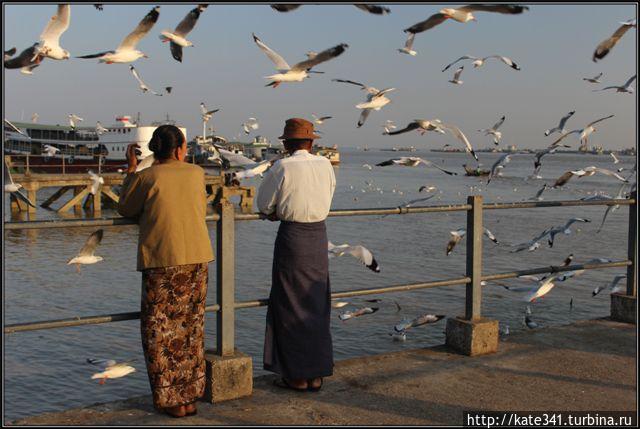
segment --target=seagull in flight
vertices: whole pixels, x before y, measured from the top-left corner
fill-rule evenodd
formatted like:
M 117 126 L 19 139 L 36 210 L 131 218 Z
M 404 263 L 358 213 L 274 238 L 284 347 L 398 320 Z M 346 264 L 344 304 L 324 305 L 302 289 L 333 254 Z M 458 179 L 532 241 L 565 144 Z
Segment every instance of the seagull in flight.
M 404 53 L 412 56 L 416 56 L 417 55 L 417 51 L 413 50 L 413 45 L 415 37 L 415 33 L 409 33 L 407 39 L 403 48 L 399 48 L 398 50 L 400 53 Z
M 149 92 L 154 95 L 158 96 L 162 96 L 163 94 L 157 92 L 147 86 L 141 78 L 133 65 L 129 66 L 130 71 L 139 84 L 139 89 L 144 93 Z
M 599 286 L 594 289 L 592 293 L 592 297 L 596 296 L 601 292 L 606 289 L 611 289 L 612 294 L 620 292 L 624 290 L 624 286 L 616 286 L 619 282 L 627 277 L 626 275 L 616 275 L 610 284 L 603 286 Z
M 91 379 L 100 379 L 99 384 L 104 385 L 107 379 L 121 378 L 136 371 L 135 368 L 127 364 L 135 361 L 136 359 L 118 363 L 114 360 L 96 359 L 87 359 L 87 363 L 101 367 L 101 371 L 92 375 Z
M 60 47 L 59 40 L 62 34 L 68 29 L 70 22 L 70 4 L 59 4 L 57 7 L 57 13 L 51 17 L 41 35 L 36 51 L 35 55 L 39 55 L 56 60 L 65 60 L 70 58 L 70 52 Z
M 411 167 L 415 167 L 421 164 L 423 164 L 429 167 L 434 167 L 438 169 L 446 174 L 451 175 L 457 175 L 457 173 L 443 169 L 436 164 L 428 160 L 418 157 L 402 157 L 398 158 L 392 159 L 376 164 L 376 166 L 382 166 L 399 165 Z
M 562 233 L 565 235 L 570 235 L 571 231 L 570 227 L 573 223 L 578 222 L 588 223 L 592 222 L 588 219 L 575 217 L 570 219 L 563 225 L 551 228 L 548 234 L 549 236 L 548 241 L 549 247 L 553 247 L 554 241 L 556 235 Z
M 86 241 L 84 245 L 76 256 L 70 259 L 67 263 L 67 265 L 74 264 L 76 265 L 76 269 L 79 274 L 80 271 L 80 264 L 93 264 L 103 260 L 103 257 L 95 255 L 96 248 L 100 243 L 102 239 L 103 235 L 103 230 L 101 229 L 92 233 Z
M 599 60 L 604 58 L 630 28 L 637 28 L 637 22 L 635 18 L 625 22 L 621 22 L 622 25 L 613 33 L 613 35 L 601 42 L 596 48 L 593 54 L 592 60 L 596 62 Z
M 386 94 L 396 89 L 394 88 L 388 88 L 380 90 L 374 87 L 370 87 L 361 83 L 349 80 L 339 79 L 331 79 L 335 82 L 346 83 L 358 86 L 363 90 L 365 90 L 368 94 L 365 102 L 357 104 L 355 107 L 363 110 L 357 123 L 357 127 L 361 127 L 365 122 L 369 114 L 373 110 L 378 111 L 392 101 L 386 97 Z
M 298 63 L 291 67 L 281 56 L 266 45 L 254 34 L 252 34 L 254 41 L 257 45 L 275 65 L 278 73 L 270 76 L 264 77 L 273 81 L 266 85 L 275 88 L 283 82 L 300 82 L 307 78 L 309 73 L 314 72 L 310 69 L 321 63 L 328 61 L 341 55 L 349 46 L 344 43 L 340 44 L 321 52 L 304 61 Z
M 91 170 L 89 170 L 88 173 L 92 181 L 91 189 L 90 192 L 92 195 L 96 195 L 96 194 L 100 188 L 100 186 L 104 184 L 104 178 L 96 174 Z
M 442 73 L 448 69 L 453 65 L 460 61 L 469 59 L 473 60 L 472 65 L 473 63 L 474 68 L 478 68 L 482 66 L 488 59 L 494 58 L 499 60 L 505 64 L 516 70 L 520 70 L 520 68 L 514 61 L 507 57 L 499 55 L 493 55 L 487 56 L 482 58 L 468 55 L 464 55 L 446 66 L 442 69 Z
M 387 14 L 391 12 L 389 8 L 382 6 L 370 4 L 354 4 L 355 7 L 366 12 L 373 14 L 379 15 L 383 15 Z M 289 12 L 299 8 L 303 4 L 273 4 L 269 6 L 275 10 L 279 12 Z
M 453 250 L 456 245 L 466 234 L 466 228 L 461 228 L 457 230 L 449 232 L 451 236 L 447 246 L 446 253 L 447 257 Z M 483 227 L 483 233 L 492 241 L 496 244 L 500 244 L 497 239 L 492 232 L 485 227 Z
M 348 244 L 335 245 L 329 241 L 328 244 L 328 254 L 329 258 L 339 257 L 345 254 L 349 254 L 357 259 L 368 268 L 376 273 L 380 273 L 380 267 L 370 250 L 361 245 L 352 246 Z
M 510 162 L 512 153 L 508 153 L 503 155 L 493 164 L 490 173 L 488 177 L 487 185 L 489 184 L 492 178 L 496 175 L 496 171 L 507 163 Z
M 599 79 L 603 76 L 603 74 L 602 72 L 592 78 L 583 78 L 583 80 L 592 83 L 601 83 Z
M 252 130 L 256 130 L 259 128 L 259 124 L 256 118 L 251 117 L 241 125 L 245 133 L 246 134 L 250 134 Z
M 4 67 L 8 69 L 20 69 L 21 74 L 29 75 L 33 74 L 33 70 L 38 67 L 44 58 L 43 55 L 38 54 L 38 41 L 31 46 L 22 51 L 18 56 L 11 57 L 10 59 L 4 61 Z
M 414 130 L 418 130 L 423 136 L 426 132 L 431 131 L 437 132 L 445 135 L 445 131 L 442 127 L 442 122 L 438 119 L 429 120 L 425 119 L 416 119 L 409 123 L 406 127 L 399 130 L 394 131 L 390 131 L 387 129 L 395 129 L 397 128 L 392 121 L 387 121 L 383 135 L 396 135 L 405 133 Z
M 486 129 L 481 129 L 477 131 L 482 132 L 484 132 L 484 135 L 492 135 L 493 137 L 493 141 L 495 145 L 499 145 L 499 143 L 502 137 L 502 133 L 497 129 L 504 123 L 506 116 L 503 115 L 498 122 L 494 124 L 492 128 Z
M 575 110 L 571 111 L 561 118 L 561 119 L 558 126 L 554 128 L 546 130 L 544 134 L 547 136 L 556 132 L 558 132 L 563 135 L 567 133 L 567 130 L 565 129 L 565 125 L 569 118 L 575 114 Z
M 156 6 L 142 19 L 134 30 L 124 38 L 118 47 L 114 50 L 106 51 L 95 54 L 86 55 L 76 57 L 84 59 L 98 58 L 100 63 L 112 64 L 113 63 L 125 63 L 132 62 L 143 57 L 148 59 L 148 56 L 135 48 L 142 38 L 144 38 L 158 20 L 160 6 Z
M 14 182 L 10 172 L 10 169 L 5 159 L 4 168 L 4 191 L 8 192 L 16 198 L 30 206 L 36 209 L 36 206 L 24 193 L 21 189 L 23 188 L 22 185 Z
M 463 81 L 459 79 L 463 71 L 464 67 L 465 66 L 460 66 L 454 73 L 454 75 L 452 79 L 447 82 L 451 82 L 450 83 L 459 85 L 463 84 Z
M 559 146 L 560 142 L 569 135 L 579 133 L 579 139 L 582 147 L 586 148 L 588 136 L 598 129 L 594 126 L 595 124 L 610 118 L 614 117 L 614 115 L 610 115 L 591 122 L 583 128 L 570 131 L 563 134 L 555 141 L 549 147 L 554 147 Z
M 162 31 L 160 36 L 159 36 L 163 43 L 170 42 L 170 50 L 173 57 L 177 62 L 182 62 L 183 53 L 182 50 L 183 47 L 189 47 L 194 46 L 192 42 L 186 39 L 186 35 L 193 30 L 201 13 L 208 7 L 208 4 L 199 4 L 196 8 L 192 9 L 183 19 L 178 25 L 173 32 L 166 30 Z
M 60 151 L 58 148 L 47 144 L 43 146 L 43 152 L 47 155 L 45 156 L 51 157 L 55 155 L 56 153 Z
M 314 119 L 314 123 L 318 124 L 316 125 L 321 125 L 327 120 L 332 118 L 332 116 L 324 116 L 318 117 L 313 113 L 311 114 Z
M 591 176 L 597 173 L 603 174 L 608 176 L 613 177 L 624 183 L 628 183 L 628 180 L 621 176 L 617 173 L 613 171 L 607 169 L 601 168 L 594 166 L 590 166 L 577 170 L 570 170 L 566 172 L 558 178 L 552 187 L 557 188 L 562 186 L 568 182 L 573 176 L 583 177 L 584 176 Z
M 77 123 L 83 121 L 83 118 L 80 117 L 74 114 L 69 114 L 68 117 L 70 126 L 74 131 L 77 127 Z
M 593 92 L 602 91 L 609 89 L 616 89 L 616 92 L 621 93 L 626 93 L 633 94 L 634 90 L 634 88 L 630 86 L 632 82 L 636 79 L 637 75 L 635 75 L 630 78 L 621 86 L 615 86 L 615 85 L 602 88 L 601 89 L 593 90 Z

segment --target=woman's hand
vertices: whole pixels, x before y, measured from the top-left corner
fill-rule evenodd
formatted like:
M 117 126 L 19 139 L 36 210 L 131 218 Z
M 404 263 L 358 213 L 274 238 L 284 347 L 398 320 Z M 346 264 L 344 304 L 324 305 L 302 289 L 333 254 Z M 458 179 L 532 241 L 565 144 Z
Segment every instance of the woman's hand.
M 127 173 L 135 173 L 138 163 L 137 157 L 138 147 L 137 143 L 133 143 L 128 145 L 126 155 L 127 160 L 128 164 Z

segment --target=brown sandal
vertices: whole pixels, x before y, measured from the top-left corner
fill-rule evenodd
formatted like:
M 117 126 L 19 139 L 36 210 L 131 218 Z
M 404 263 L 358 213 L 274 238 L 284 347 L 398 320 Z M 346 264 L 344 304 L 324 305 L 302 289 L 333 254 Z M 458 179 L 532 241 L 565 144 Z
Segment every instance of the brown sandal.
M 186 404 L 185 407 L 185 412 L 186 412 L 185 416 L 190 416 L 197 415 L 197 409 L 195 405 L 195 402 L 191 402 L 193 403 Z M 193 405 L 193 411 L 190 412 L 186 411 L 187 409 L 186 407 L 190 405 Z
M 183 404 L 179 406 L 162 408 L 161 411 L 166 414 L 173 418 L 181 418 L 187 416 L 186 411 Z M 172 411 L 177 411 L 177 413 Z
M 315 388 L 312 384 L 313 379 L 308 380 L 308 386 L 307 390 L 312 392 L 316 392 L 320 391 L 323 385 L 323 379 L 324 378 L 320 377 L 320 385 L 316 387 Z

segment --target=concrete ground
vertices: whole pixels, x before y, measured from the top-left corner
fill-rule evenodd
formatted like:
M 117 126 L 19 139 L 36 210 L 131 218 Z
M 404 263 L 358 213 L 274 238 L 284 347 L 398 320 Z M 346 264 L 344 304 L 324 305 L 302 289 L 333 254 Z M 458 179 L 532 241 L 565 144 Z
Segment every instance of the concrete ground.
M 197 416 L 177 419 L 155 413 L 148 396 L 62 412 L 45 414 L 12 422 L 17 425 L 280 425 L 380 425 L 384 424 L 423 425 L 462 425 L 463 410 L 636 411 L 636 326 L 599 319 L 558 327 L 543 328 L 511 335 L 501 341 L 498 354 L 477 357 L 467 357 L 455 354 L 444 346 L 391 353 L 372 357 L 350 359 L 336 363 L 334 376 L 325 380 L 325 387 L 318 393 L 289 391 L 271 385 L 275 375 L 255 378 L 253 396 L 219 404 L 199 403 Z

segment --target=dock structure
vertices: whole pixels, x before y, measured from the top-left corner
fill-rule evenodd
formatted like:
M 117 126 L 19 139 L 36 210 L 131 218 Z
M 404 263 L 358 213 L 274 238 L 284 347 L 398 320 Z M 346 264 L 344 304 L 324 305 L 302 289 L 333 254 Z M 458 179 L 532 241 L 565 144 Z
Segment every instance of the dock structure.
M 235 231 L 237 221 L 253 221 L 263 218 L 257 213 L 237 213 L 227 199 L 218 199 L 215 214 L 206 216 L 206 222 L 216 222 L 216 303 L 205 307 L 205 312 L 216 312 L 216 345 L 206 351 L 206 388 L 203 400 L 215 405 L 188 422 L 251 424 L 361 423 L 460 424 L 462 410 L 500 409 L 510 410 L 635 410 L 635 352 L 637 305 L 637 194 L 634 190 L 627 199 L 484 203 L 482 196 L 468 196 L 466 203 L 417 207 L 371 208 L 332 210 L 328 217 L 436 214 L 448 212 L 465 212 L 467 217 L 466 274 L 460 277 L 332 292 L 332 299 L 445 287 L 465 287 L 465 310 L 463 315 L 450 315 L 446 322 L 446 342 L 440 349 L 403 352 L 379 368 L 368 360 L 352 375 L 337 367 L 333 385 L 305 401 L 282 400 L 290 396 L 261 379 L 254 384 L 251 358 L 235 347 L 235 310 L 267 306 L 270 300 L 264 297 L 241 301 L 235 300 Z M 629 206 L 627 243 L 627 258 L 566 265 L 550 265 L 508 272 L 484 273 L 482 247 L 484 218 L 499 210 L 506 210 L 614 205 Z M 524 275 L 555 274 L 572 271 L 610 268 L 627 269 L 626 291 L 611 293 L 610 322 L 599 321 L 556 338 L 545 337 L 544 332 L 561 331 L 566 327 L 544 329 L 531 334 L 533 342 L 516 335 L 500 339 L 497 320 L 485 318 L 482 312 L 482 287 L 483 282 L 516 278 Z M 19 323 L 4 326 L 4 334 L 135 320 L 140 318 L 139 310 L 121 313 Z M 107 422 L 155 424 L 163 418 L 151 412 L 131 413 L 131 408 L 148 409 L 149 397 L 141 402 L 124 403 L 125 414 L 105 412 L 108 420 L 103 420 L 94 409 L 70 411 L 43 423 L 80 421 L 73 416 L 92 416 L 92 424 Z M 118 217 L 89 220 L 50 220 L 4 223 L 5 231 L 71 227 L 133 225 L 135 220 Z M 432 368 L 439 368 L 445 376 L 437 385 Z M 414 368 L 415 374 L 402 378 L 408 368 Z M 243 407 L 254 414 L 237 412 Z M 353 407 L 341 406 L 341 398 Z M 300 417 L 300 410 L 313 421 Z M 452 413 L 458 413 L 455 421 L 450 420 Z M 229 410 L 226 418 L 220 410 Z M 364 383 L 369 377 L 373 384 Z M 139 420 L 128 418 L 137 415 Z
M 92 193 L 92 180 L 88 174 L 52 174 L 26 173 L 18 174 L 13 173 L 13 178 L 16 183 L 20 183 L 26 192 L 30 201 L 37 205 L 37 191 L 47 188 L 58 188 L 55 192 L 39 206 L 47 209 L 71 191 L 72 197 L 55 210 L 59 213 L 65 213 L 73 208 L 76 214 L 80 214 L 83 209 L 90 211 L 94 217 L 100 216 L 103 207 L 116 206 L 119 200 L 117 188 L 122 185 L 125 176 L 120 173 L 104 173 L 99 176 L 105 181 L 99 187 L 95 194 Z M 243 213 L 251 213 L 253 209 L 254 187 L 236 186 L 224 186 L 222 176 L 205 175 L 205 186 L 207 194 L 207 202 L 215 205 L 222 200 L 226 200 L 234 196 L 240 196 L 240 208 Z M 11 195 L 11 212 L 26 211 L 30 213 L 36 213 L 36 208 L 28 205 Z
M 455 353 L 446 346 L 420 348 L 338 361 L 332 377 L 326 378 L 323 389 L 316 393 L 299 393 L 273 386 L 274 375 L 254 377 L 252 396 L 215 404 L 198 403 L 198 415 L 181 419 L 180 424 L 192 425 L 465 425 L 464 412 L 473 410 L 496 411 L 516 410 L 563 413 L 561 418 L 567 421 L 570 412 L 596 412 L 613 411 L 636 415 L 636 337 L 635 326 L 605 319 L 580 321 L 570 325 L 542 328 L 514 333 L 502 339 L 500 350 L 494 354 L 471 358 Z M 177 420 L 155 411 L 150 395 L 14 420 L 11 425 L 174 425 Z

